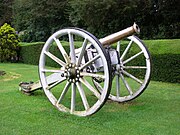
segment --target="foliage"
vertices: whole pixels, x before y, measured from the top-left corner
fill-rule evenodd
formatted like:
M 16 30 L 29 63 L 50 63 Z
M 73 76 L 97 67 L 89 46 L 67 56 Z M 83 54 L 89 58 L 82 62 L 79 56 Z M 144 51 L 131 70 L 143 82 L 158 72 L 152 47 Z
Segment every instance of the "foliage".
M 55 31 L 61 28 L 69 26 L 75 26 L 79 27 L 84 28 L 93 33 L 99 37 L 110 34 L 125 28 L 136 22 L 141 26 L 142 30 L 141 37 L 146 38 L 177 38 L 180 34 L 178 30 L 180 26 L 179 19 L 180 14 L 177 9 L 178 9 L 178 0 L 134 0 L 136 1 L 128 0 L 106 0 L 102 1 L 88 0 L 64 0 L 66 1 L 58 0 L 44 0 L 40 1 L 30 0 L 15 0 L 13 6 L 13 23 L 15 27 L 18 31 L 23 31 L 24 35 L 22 35 L 23 41 L 44 41 Z
M 180 64 L 179 66 L 180 60 L 180 54 L 163 54 L 161 55 L 152 55 L 153 61 L 153 71 L 152 76 L 153 74 L 152 79 L 154 80 L 166 82 L 171 82 L 180 83 Z
M 63 27 L 68 26 L 68 20 L 66 19 L 65 8 L 67 8 L 67 0 L 43 0 L 39 1 L 35 0 L 25 0 L 27 1 L 21 0 L 15 0 L 13 7 L 14 14 L 13 18 L 13 22 L 14 26 L 19 30 L 17 31 L 22 31 L 21 33 L 21 37 L 22 41 L 28 42 L 35 41 L 44 41 L 55 31 Z
M 9 24 L 5 23 L 4 25 L 0 27 L 0 62 L 11 60 L 17 60 L 17 52 L 19 48 L 19 40 L 14 28 L 12 28 Z
M 23 46 L 21 46 L 20 57 L 20 62 L 26 63 L 27 64 L 38 65 L 39 63 L 39 59 L 42 48 L 44 45 L 44 43 L 42 42 L 38 42 L 40 43 L 31 43 L 27 45 L 22 45 L 25 43 L 20 44 Z M 54 55 L 55 55 L 61 59 L 62 57 L 63 59 L 62 54 L 61 56 L 56 46 L 53 46 L 49 49 L 52 49 L 49 51 L 52 51 Z M 57 67 L 58 67 L 57 63 L 52 62 L 51 60 L 47 60 L 47 63 L 46 64 L 50 66 Z M 68 50 L 69 48 L 68 46 L 64 46 L 65 50 Z M 32 54 L 33 52 L 33 56 Z
M 178 0 L 116 0 L 102 0 L 104 1 L 96 0 L 43 0 L 39 1 L 35 0 L 0 0 L 0 25 L 6 22 L 12 23 L 15 28 L 21 33 L 21 37 L 22 41 L 30 42 L 39 41 L 45 41 L 53 32 L 65 27 L 70 26 L 74 26 L 86 29 L 100 38 L 130 26 L 135 22 L 140 26 L 141 30 L 141 38 L 147 39 L 176 38 L 180 38 L 180 14 L 179 10 L 180 6 L 180 1 Z
M 11 23 L 12 19 L 12 5 L 14 0 L 0 0 L 0 26 L 4 24 L 5 23 Z
M 20 55 L 20 62 L 26 63 L 27 64 L 38 65 L 39 61 L 39 57 L 43 46 L 45 44 L 42 42 L 38 43 L 32 43 L 29 45 L 25 46 L 21 46 Z
M 179 0 L 134 0 L 136 1 L 128 0 L 107 0 L 101 1 L 83 0 L 85 1 L 79 0 L 71 0 L 70 3 L 71 8 L 69 12 L 70 16 L 70 21 L 76 26 L 85 28 L 89 31 L 95 34 L 99 37 L 103 37 L 104 35 L 108 35 L 132 25 L 133 22 L 137 22 L 141 29 L 141 38 L 169 38 L 176 38 L 180 37 L 180 33 L 178 29 L 180 28 L 180 14 L 178 10 L 180 6 L 179 5 Z
M 74 23 L 75 26 L 82 27 L 81 24 L 82 23 L 87 27 L 88 31 L 89 31 L 96 34 L 97 36 L 102 37 L 105 35 L 108 35 L 115 32 L 125 28 L 131 25 L 135 22 L 139 23 L 140 22 L 145 21 L 144 16 L 142 16 L 142 14 L 146 14 L 147 15 L 149 11 L 149 7 L 151 6 L 151 2 L 148 0 L 138 0 L 134 1 L 130 0 L 120 0 L 122 1 L 116 0 L 107 0 L 101 1 L 83 0 L 85 1 L 79 0 L 71 0 L 70 4 L 72 9 L 69 11 L 70 17 L 71 22 Z
M 180 39 L 163 39 L 159 40 L 144 40 L 145 43 L 149 50 L 150 50 L 151 54 L 155 55 L 168 54 L 180 54 L 179 49 L 180 51 Z

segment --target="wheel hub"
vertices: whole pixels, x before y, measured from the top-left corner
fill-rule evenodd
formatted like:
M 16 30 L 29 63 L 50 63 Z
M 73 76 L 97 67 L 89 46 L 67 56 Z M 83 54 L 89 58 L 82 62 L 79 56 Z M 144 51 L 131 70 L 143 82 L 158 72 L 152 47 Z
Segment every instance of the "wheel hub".
M 75 79 L 77 74 L 76 71 L 76 69 L 74 68 L 72 68 L 67 71 L 69 72 L 67 72 L 70 79 Z
M 71 82 L 75 83 L 75 82 L 79 81 L 80 75 L 79 67 L 78 67 L 74 64 L 70 63 L 72 64 L 68 64 L 65 68 L 65 73 L 64 74 L 68 81 Z
M 121 64 L 117 64 L 116 67 L 116 71 L 119 73 L 121 73 L 123 69 L 123 65 Z

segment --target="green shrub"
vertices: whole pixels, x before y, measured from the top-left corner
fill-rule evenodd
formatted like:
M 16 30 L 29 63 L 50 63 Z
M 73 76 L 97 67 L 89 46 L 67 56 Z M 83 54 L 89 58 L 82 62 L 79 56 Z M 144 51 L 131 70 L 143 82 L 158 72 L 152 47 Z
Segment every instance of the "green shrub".
M 176 83 L 180 83 L 180 54 L 151 54 L 152 61 L 151 63 L 152 65 L 151 80 L 157 81 L 168 82 Z M 136 72 L 136 70 L 133 70 L 129 73 L 131 73 L 137 77 L 140 78 L 142 78 L 143 72 L 144 74 L 143 70 L 140 72 Z M 142 65 L 143 61 L 144 60 L 139 57 L 138 62 L 138 64 L 136 60 L 136 65 Z M 132 62 L 131 64 L 133 65 Z
M 159 55 L 152 55 L 153 63 L 153 69 L 152 76 L 152 80 L 154 80 L 166 82 L 171 82 L 180 83 L 180 54 L 161 54 Z
M 27 45 L 22 45 L 21 44 L 20 57 L 20 62 L 28 64 L 37 65 L 38 65 L 39 61 L 40 54 L 42 49 L 44 45 L 44 42 L 39 42 L 35 43 L 29 43 L 29 44 L 28 46 L 26 43 L 22 43 Z M 63 58 L 56 46 L 52 46 L 50 49 L 51 52 L 53 52 L 53 54 L 61 59 L 62 58 Z M 47 60 L 46 64 L 50 66 L 57 67 L 58 67 L 58 64 L 47 58 Z M 69 50 L 68 46 L 64 46 L 65 50 L 69 51 L 67 50 Z
M 40 43 L 30 43 L 30 45 L 22 46 L 21 45 L 20 56 L 20 62 L 26 63 L 27 64 L 38 65 L 39 62 L 39 58 L 42 48 L 44 44 L 43 42 L 38 42 Z
M 19 48 L 19 41 L 18 36 L 15 31 L 16 30 L 9 25 L 10 24 L 5 23 L 4 25 L 0 27 L 0 62 L 8 61 L 10 60 L 12 61 L 17 60 L 18 56 L 17 58 L 17 52 Z

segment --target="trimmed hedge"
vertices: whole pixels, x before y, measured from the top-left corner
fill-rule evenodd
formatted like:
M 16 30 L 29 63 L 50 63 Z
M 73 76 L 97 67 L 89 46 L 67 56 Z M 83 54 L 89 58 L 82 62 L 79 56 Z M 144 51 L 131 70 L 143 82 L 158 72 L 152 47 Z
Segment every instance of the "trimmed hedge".
M 152 55 L 153 62 L 153 66 L 152 79 L 154 80 L 166 82 L 180 83 L 180 54 L 161 54 L 159 55 Z
M 152 78 L 151 80 L 161 81 L 165 82 L 180 83 L 180 54 L 152 54 Z M 23 46 L 21 46 L 20 55 L 21 62 L 28 64 L 38 65 L 39 61 L 39 57 L 44 43 L 40 42 L 42 43 L 33 43 L 29 45 Z M 62 58 L 62 57 L 59 53 L 58 49 L 55 45 L 54 47 L 52 47 L 50 51 L 51 51 L 57 56 Z M 48 59 L 47 61 L 47 65 L 57 67 L 59 66 L 54 62 L 50 62 Z M 65 50 L 69 52 L 69 48 L 68 46 L 64 46 Z M 142 61 L 140 61 L 144 59 L 138 59 L 140 60 L 139 63 L 142 63 Z
M 21 42 L 20 57 L 20 62 L 28 64 L 37 65 L 38 65 L 39 61 L 40 54 L 44 45 L 44 42 L 38 42 L 40 43 L 36 42 L 38 43 L 22 43 L 25 44 L 26 45 L 22 45 L 22 44 Z M 50 48 L 50 52 L 53 52 L 53 54 L 61 59 L 61 58 L 63 59 L 62 55 L 60 54 L 58 49 L 57 46 L 53 46 Z M 47 64 L 49 66 L 58 67 L 58 64 L 57 63 L 52 61 L 52 60 L 47 59 L 46 65 Z M 64 48 L 67 52 L 69 51 L 69 47 L 68 46 L 64 46 Z
M 25 46 L 21 46 L 20 53 L 20 62 L 28 64 L 37 65 L 38 65 L 39 61 L 39 57 L 43 46 L 45 44 L 43 43 L 32 43 L 32 44 Z

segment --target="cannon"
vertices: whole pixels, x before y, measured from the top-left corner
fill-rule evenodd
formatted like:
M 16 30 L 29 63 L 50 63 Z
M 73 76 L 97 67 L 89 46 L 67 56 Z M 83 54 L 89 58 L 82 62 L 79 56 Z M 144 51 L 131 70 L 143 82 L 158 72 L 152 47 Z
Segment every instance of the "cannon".
M 39 89 L 43 89 L 44 93 L 52 104 L 60 111 L 80 116 L 88 116 L 95 113 L 103 106 L 107 99 L 118 102 L 126 102 L 134 99 L 141 95 L 148 85 L 150 81 L 151 71 L 151 59 L 149 51 L 145 45 L 135 34 L 140 32 L 138 25 L 134 23 L 134 25 L 125 29 L 98 40 L 94 35 L 82 29 L 76 28 L 68 28 L 60 30 L 51 35 L 44 45 L 41 52 L 39 62 L 39 81 L 27 83 L 23 82 L 19 84 L 21 91 L 28 94 Z

